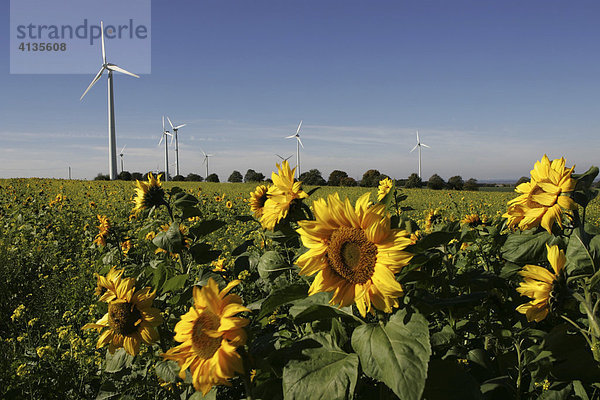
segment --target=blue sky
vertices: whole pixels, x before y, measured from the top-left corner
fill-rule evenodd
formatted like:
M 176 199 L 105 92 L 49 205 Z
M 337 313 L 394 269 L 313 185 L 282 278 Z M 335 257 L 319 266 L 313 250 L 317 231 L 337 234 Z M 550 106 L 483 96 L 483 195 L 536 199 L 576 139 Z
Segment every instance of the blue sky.
M 189 123 L 180 130 L 180 162 L 183 175 L 194 172 L 205 175 L 201 149 L 213 154 L 209 168 L 225 180 L 234 169 L 244 173 L 249 167 L 269 175 L 278 160 L 274 154 L 295 155 L 295 142 L 283 137 L 293 134 L 300 119 L 304 121 L 300 134 L 305 147 L 301 154 L 301 169 L 318 168 L 326 178 L 333 169 L 344 170 L 357 179 L 370 167 L 396 178 L 404 178 L 417 170 L 417 154 L 408 152 L 415 144 L 415 130 L 431 148 L 423 151 L 423 178 L 436 173 L 445 178 L 455 175 L 483 180 L 517 178 L 526 174 L 545 152 L 551 158 L 566 157 L 568 166 L 576 164 L 578 173 L 599 164 L 600 127 L 600 53 L 598 49 L 600 3 L 589 1 L 335 1 L 331 0 L 199 1 L 151 1 L 152 72 L 136 79 L 121 75 L 115 77 L 117 148 L 127 145 L 124 161 L 126 170 L 143 172 L 163 168 L 163 148 L 157 147 L 163 113 L 178 123 Z M 9 75 L 9 2 L 4 0 L 1 12 L 5 34 L 0 36 L 0 161 L 0 176 L 65 177 L 70 164 L 75 178 L 92 178 L 99 172 L 107 173 L 106 77 L 100 81 L 80 103 L 79 98 L 95 74 L 51 75 Z M 110 42 L 107 46 L 108 60 L 128 69 L 127 60 L 111 59 Z

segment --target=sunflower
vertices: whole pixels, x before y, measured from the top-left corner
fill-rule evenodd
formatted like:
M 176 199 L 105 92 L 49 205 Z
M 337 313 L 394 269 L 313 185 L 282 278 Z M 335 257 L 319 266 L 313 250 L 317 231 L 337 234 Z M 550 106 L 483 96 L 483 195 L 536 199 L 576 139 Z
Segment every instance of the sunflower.
M 267 199 L 267 193 L 269 188 L 264 185 L 258 185 L 254 191 L 250 193 L 250 197 L 249 201 L 251 210 L 254 214 L 255 218 L 258 219 L 263 215 L 263 211 L 264 205 Z
M 523 230 L 529 229 L 540 225 L 550 233 L 555 222 L 562 228 L 562 219 L 563 209 L 570 210 L 577 209 L 577 205 L 568 194 L 574 190 L 576 185 L 576 180 L 571 177 L 574 166 L 569 169 L 565 168 L 565 159 L 561 158 L 550 161 L 545 154 L 541 161 L 537 161 L 531 171 L 531 180 L 519 185 L 515 190 L 520 196 L 508 202 L 508 211 L 502 216 L 508 219 L 508 225 L 512 228 L 517 227 Z
M 236 351 L 237 347 L 245 345 L 246 341 L 246 334 L 244 328 L 250 320 L 235 316 L 242 312 L 251 311 L 243 306 L 241 298 L 237 295 L 227 293 L 240 282 L 232 281 L 220 292 L 217 283 L 210 277 L 207 285 L 201 288 L 195 286 L 193 290 L 194 304 L 175 326 L 175 340 L 182 343 L 163 354 L 164 359 L 174 360 L 179 364 L 180 370 L 179 375 L 183 380 L 189 367 L 193 380 L 194 389 L 205 394 L 215 385 L 230 385 L 228 379 L 233 378 L 236 372 L 243 373 L 243 365 L 241 356 Z
M 430 210 L 427 215 L 426 218 L 426 232 L 430 232 L 434 225 L 438 224 L 443 222 L 443 217 L 441 212 L 438 208 L 434 210 Z
M 226 204 L 226 208 L 230 209 L 234 206 L 233 205 L 231 201 L 227 201 Z
M 563 273 L 566 260 L 564 252 L 555 245 L 551 247 L 546 244 L 547 250 L 547 257 L 553 270 L 552 272 L 547 269 L 540 266 L 531 265 L 527 265 L 518 273 L 524 277 L 524 282 L 521 282 L 517 290 L 521 295 L 533 298 L 530 302 L 518 306 L 516 310 L 520 313 L 525 314 L 529 322 L 533 321 L 540 322 L 548 315 L 549 311 L 555 311 L 561 295 L 564 281 L 564 277 Z
M 108 311 L 98 322 L 85 324 L 82 329 L 96 329 L 100 332 L 103 328 L 107 328 L 100 336 L 97 343 L 97 349 L 109 344 L 109 353 L 114 353 L 115 349 L 123 347 L 127 353 L 133 356 L 137 355 L 141 342 L 151 344 L 160 338 L 155 327 L 162 323 L 162 318 L 158 309 L 151 306 L 157 292 L 151 292 L 149 287 L 135 291 L 135 279 L 131 278 L 121 279 L 122 270 L 118 276 L 113 275 L 109 284 L 114 285 L 113 299 L 108 301 Z
M 124 255 L 127 255 L 130 250 L 133 246 L 132 242 L 129 239 L 121 243 L 121 248 Z
M 301 228 L 297 231 L 301 236 L 303 244 L 309 250 L 298 258 L 297 263 L 301 268 L 300 275 L 310 275 L 317 274 L 309 290 L 309 295 L 319 292 L 334 291 L 331 303 L 342 307 L 350 305 L 355 302 L 360 313 L 364 316 L 371 310 L 371 303 L 378 309 L 388 313 L 399 304 L 397 298 L 403 294 L 402 286 L 395 280 L 394 274 L 399 272 L 412 258 L 412 254 L 402 250 L 412 243 L 406 231 L 390 228 L 390 217 L 383 204 L 370 206 L 369 193 L 362 195 L 353 208 L 348 199 L 342 202 L 337 193 L 328 196 L 327 201 L 318 198 L 313 204 L 316 221 L 299 221 Z
M 390 178 L 386 178 L 380 181 L 379 180 L 379 185 L 378 189 L 377 200 L 380 201 L 388 194 L 393 187 L 393 182 Z
M 133 210 L 135 214 L 139 213 L 143 209 L 149 208 L 166 204 L 164 197 L 164 191 L 160 181 L 161 175 L 155 178 L 152 173 L 148 173 L 148 183 L 144 182 L 136 181 L 136 196 L 134 200 L 135 206 Z
M 99 232 L 96 236 L 93 242 L 94 243 L 98 244 L 100 246 L 105 246 L 107 237 L 108 237 L 111 226 L 106 216 L 97 215 L 97 217 L 100 223 L 99 227 L 98 225 Z
M 467 225 L 470 227 L 475 227 L 482 224 L 483 223 L 481 218 L 480 218 L 478 214 L 474 213 L 472 214 L 467 215 L 459 222 L 463 225 Z
M 294 178 L 295 168 L 291 170 L 287 161 L 283 161 L 281 165 L 276 164 L 279 174 L 272 172 L 272 180 L 274 185 L 269 188 L 267 194 L 267 199 L 264 204 L 263 214 L 260 220 L 263 227 L 272 231 L 278 222 L 287 216 L 291 205 L 294 200 L 306 198 L 309 196 L 301 189 L 302 181 L 294 182 Z
M 120 285 L 122 286 L 121 290 L 125 290 L 123 288 L 135 286 L 135 282 L 130 278 L 121 279 L 121 278 L 125 270 L 117 270 L 116 267 L 112 267 L 105 278 L 97 273 L 93 274 L 97 277 L 97 286 L 95 292 L 96 295 L 101 296 L 99 301 L 109 302 L 117 298 L 117 286 Z

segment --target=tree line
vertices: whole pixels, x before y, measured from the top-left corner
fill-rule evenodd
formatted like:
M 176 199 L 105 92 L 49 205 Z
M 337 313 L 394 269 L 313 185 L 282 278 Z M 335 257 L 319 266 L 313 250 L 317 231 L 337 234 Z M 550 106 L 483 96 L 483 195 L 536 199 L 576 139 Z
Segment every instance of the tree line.
M 348 175 L 345 171 L 335 170 L 330 173 L 328 180 L 324 179 L 321 172 L 317 169 L 312 169 L 301 174 L 300 179 L 305 185 L 324 186 L 334 186 L 351 187 L 355 186 L 370 187 L 377 187 L 380 181 L 389 177 L 375 169 L 371 169 L 365 172 L 360 180 L 356 180 Z M 434 174 L 425 182 L 414 172 L 407 179 L 395 179 L 396 186 L 407 188 L 421 188 L 425 187 L 436 190 L 446 189 L 457 190 L 478 190 L 481 185 L 472 177 L 465 182 L 461 176 L 451 176 L 446 183 L 438 174 Z M 235 169 L 226 181 L 234 183 L 249 182 L 255 183 L 272 181 L 263 174 L 252 169 L 248 169 L 244 176 Z M 210 174 L 205 178 L 195 173 L 191 173 L 186 176 L 178 175 L 170 177 L 170 181 L 215 182 L 220 182 L 218 175 L 214 173 Z M 144 174 L 137 172 L 122 171 L 118 176 L 119 180 L 129 181 L 134 180 L 146 180 L 149 172 Z M 94 180 L 109 180 L 109 175 L 99 173 Z M 164 174 L 164 172 L 157 172 L 156 174 Z

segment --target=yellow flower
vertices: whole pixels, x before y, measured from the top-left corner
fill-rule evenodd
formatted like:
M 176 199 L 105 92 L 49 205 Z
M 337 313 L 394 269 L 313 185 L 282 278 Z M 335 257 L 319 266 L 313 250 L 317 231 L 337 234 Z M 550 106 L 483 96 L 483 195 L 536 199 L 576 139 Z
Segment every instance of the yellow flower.
M 153 231 L 146 233 L 145 239 L 150 241 L 154 239 L 156 237 L 156 233 Z
M 374 307 L 385 312 L 392 312 L 392 308 L 398 306 L 397 298 L 403 294 L 403 289 L 394 277 L 410 260 L 413 255 L 403 250 L 412 243 L 406 231 L 390 228 L 390 217 L 382 203 L 371 207 L 369 200 L 369 193 L 362 194 L 353 208 L 348 199 L 342 202 L 337 193 L 328 196 L 327 201 L 318 198 L 313 204 L 316 221 L 299 221 L 302 244 L 310 250 L 300 256 L 297 262 L 301 269 L 300 274 L 305 275 L 317 274 L 309 290 L 309 295 L 319 292 L 334 291 L 331 303 L 343 307 L 356 303 L 359 312 L 364 316 Z
M 22 304 L 21 304 L 13 311 L 13 315 L 12 313 L 11 319 L 13 322 L 20 319 L 22 317 L 25 310 L 26 309 L 24 305 Z
M 45 357 L 45 356 L 53 353 L 53 349 L 52 346 L 41 346 L 36 349 L 36 352 L 39 358 L 41 359 Z
M 123 254 L 127 255 L 129 251 L 133 246 L 131 240 L 126 240 L 121 244 L 121 248 L 123 252 Z
M 106 241 L 110 232 L 111 226 L 106 216 L 96 215 L 101 225 L 98 225 L 99 232 L 96 236 L 93 242 L 101 246 L 106 246 Z
M 226 266 L 224 265 L 225 259 L 221 258 L 220 258 L 217 260 L 212 262 L 211 264 L 213 267 L 212 271 L 215 272 L 225 272 Z
M 227 293 L 240 282 L 232 281 L 220 292 L 217 283 L 210 277 L 207 285 L 201 288 L 195 286 L 193 290 L 194 304 L 175 326 L 175 341 L 182 343 L 163 354 L 164 359 L 174 360 L 179 364 L 180 370 L 179 375 L 183 380 L 189 367 L 195 389 L 205 394 L 215 385 L 229 385 L 228 379 L 233 378 L 236 372 L 243 373 L 243 366 L 242 359 L 236 349 L 246 344 L 246 333 L 243 328 L 250 322 L 247 318 L 236 317 L 238 313 L 251 311 L 242 305 L 242 299 L 237 295 Z
M 467 215 L 460 221 L 462 225 L 467 225 L 471 227 L 474 227 L 482 224 L 482 220 L 480 218 L 478 214 L 474 213 L 473 214 Z
M 233 205 L 231 201 L 227 201 L 226 203 L 226 207 L 229 209 L 231 209 Z
M 379 185 L 378 189 L 377 200 L 380 201 L 389 193 L 392 188 L 393 188 L 394 184 L 392 180 L 388 178 L 386 178 L 380 181 L 379 180 Z
M 107 328 L 100 336 L 97 343 L 97 349 L 109 344 L 109 352 L 112 354 L 116 348 L 123 347 L 127 353 L 133 356 L 138 354 L 141 342 L 151 344 L 160 338 L 155 327 L 162 323 L 162 318 L 158 309 L 151 307 L 157 292 L 151 292 L 149 287 L 135 291 L 135 279 L 131 278 L 121 279 L 120 274 L 117 278 L 111 277 L 115 288 L 114 299 L 108 302 L 108 312 L 98 322 L 85 324 L 82 329 L 89 329 L 94 328 L 100 331 Z
M 574 167 L 569 169 L 565 168 L 565 158 L 556 159 L 551 162 L 545 154 L 541 161 L 537 161 L 531 171 L 531 180 L 519 185 L 515 190 L 520 196 L 508 202 L 508 211 L 502 216 L 508 219 L 508 225 L 512 228 L 517 226 L 522 230 L 529 229 L 540 225 L 550 233 L 555 222 L 562 228 L 562 219 L 563 209 L 569 210 L 577 209 L 577 205 L 568 194 L 573 191 L 577 182 L 571 177 Z
M 267 194 L 267 199 L 264 204 L 263 214 L 260 220 L 263 227 L 272 231 L 276 224 L 287 216 L 290 206 L 294 200 L 306 198 L 309 196 L 301 189 L 302 181 L 294 182 L 294 178 L 295 168 L 291 170 L 287 161 L 283 161 L 281 165 L 276 164 L 279 174 L 273 172 L 271 177 L 274 185 L 269 188 Z
M 149 208 L 166 204 L 164 197 L 164 191 L 160 183 L 161 174 L 156 178 L 150 173 L 148 173 L 148 183 L 144 182 L 136 181 L 136 196 L 134 200 L 135 206 L 133 210 L 135 214 L 139 213 L 143 209 Z
M 112 267 L 106 276 L 104 277 L 96 273 L 94 274 L 97 279 L 97 286 L 94 294 L 100 296 L 99 301 L 110 302 L 118 297 L 117 290 L 117 286 L 125 282 L 132 282 L 127 284 L 132 288 L 135 284 L 134 278 L 121 278 L 125 270 L 116 270 L 116 267 Z
M 546 244 L 547 252 L 547 257 L 554 272 L 540 266 L 531 265 L 527 265 L 518 273 L 524 277 L 524 282 L 521 282 L 517 290 L 521 295 L 533 298 L 530 302 L 518 306 L 516 310 L 521 313 L 526 315 L 528 322 L 534 321 L 540 322 L 547 316 L 549 311 L 555 311 L 561 290 L 562 272 L 564 268 L 566 260 L 564 252 L 555 245 L 551 247 Z
M 223 200 L 221 196 L 215 196 L 214 199 L 216 202 L 221 202 Z
M 251 211 L 253 212 L 256 219 L 260 219 L 263 214 L 263 210 L 267 197 L 268 187 L 264 185 L 258 185 L 254 191 L 250 193 L 250 197 L 249 202 Z
M 443 222 L 442 212 L 438 209 L 434 209 L 436 210 L 430 210 L 427 215 L 426 218 L 426 231 L 431 231 L 432 227 L 437 224 Z

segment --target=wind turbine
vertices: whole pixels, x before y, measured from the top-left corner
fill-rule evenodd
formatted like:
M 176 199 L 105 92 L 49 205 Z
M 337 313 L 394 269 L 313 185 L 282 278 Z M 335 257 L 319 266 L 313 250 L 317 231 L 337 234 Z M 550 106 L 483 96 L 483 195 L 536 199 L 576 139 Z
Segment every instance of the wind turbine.
M 162 133 L 161 138 L 158 145 L 160 146 L 160 145 L 164 139 L 165 143 L 165 175 L 164 180 L 165 182 L 169 180 L 169 174 L 168 153 L 168 141 L 166 137 L 167 135 L 172 136 L 173 136 L 169 131 L 165 130 L 164 115 L 162 118 L 162 125 L 163 129 Z
M 202 152 L 204 156 L 204 160 L 203 163 L 206 163 L 206 172 L 205 181 L 208 176 L 209 168 L 209 157 L 214 156 L 211 154 L 207 154 L 201 149 Z
M 102 57 L 102 66 L 97 74 L 80 98 L 80 102 L 94 84 L 98 81 L 105 70 L 108 70 L 108 121 L 109 143 L 109 171 L 110 179 L 113 180 L 117 179 L 117 161 L 116 144 L 115 123 L 114 102 L 113 79 L 113 71 L 119 72 L 138 78 L 139 76 L 123 69 L 114 64 L 108 63 L 106 60 L 103 23 L 101 20 L 101 35 Z
M 298 179 L 300 175 L 300 161 L 299 150 L 301 145 L 303 149 L 304 147 L 301 141 L 299 134 L 300 129 L 302 124 L 302 120 L 301 120 L 298 126 L 296 134 L 290 136 L 284 137 L 287 138 L 296 138 L 297 142 L 297 156 L 296 173 Z
M 186 124 L 182 124 L 177 126 L 173 126 L 173 124 L 167 115 L 167 119 L 171 127 L 174 132 L 175 146 L 176 159 L 175 161 L 176 175 L 180 175 L 179 167 L 178 154 L 178 130 L 183 127 L 187 125 Z
M 286 161 L 294 155 L 291 155 L 286 158 L 285 158 L 278 154 L 274 154 L 278 157 L 283 161 Z
M 121 166 L 121 172 L 125 171 L 124 170 L 123 165 L 123 159 L 124 151 L 126 147 L 126 145 L 124 145 L 119 154 L 120 158 Z
M 420 142 L 418 131 L 416 133 L 416 137 L 417 143 L 410 152 L 412 153 L 414 150 L 418 148 L 418 175 L 420 179 L 421 177 L 421 148 L 422 146 L 428 148 L 430 148 L 430 146 Z

